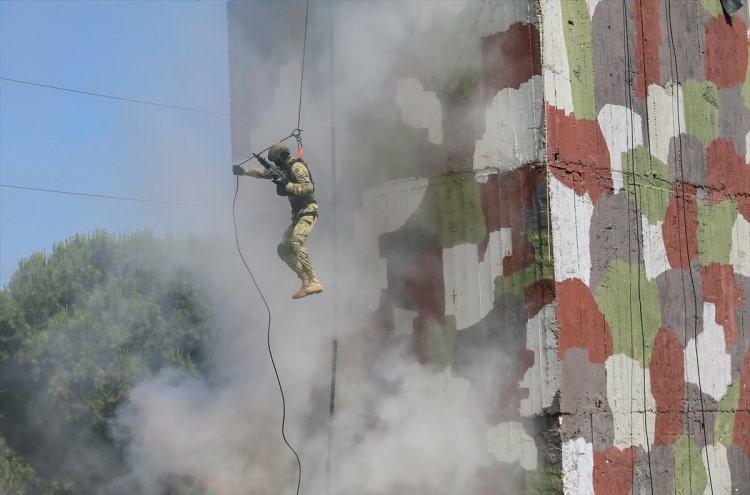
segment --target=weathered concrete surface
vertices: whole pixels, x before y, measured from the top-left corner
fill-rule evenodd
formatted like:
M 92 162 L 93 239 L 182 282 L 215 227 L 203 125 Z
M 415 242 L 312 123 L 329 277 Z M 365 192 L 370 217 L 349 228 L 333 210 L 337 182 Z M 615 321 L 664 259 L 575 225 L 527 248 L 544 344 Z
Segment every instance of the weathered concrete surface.
M 561 367 L 561 389 L 564 493 L 740 493 L 749 485 L 747 439 L 750 435 L 747 406 L 738 398 L 750 385 L 743 375 L 750 345 L 748 273 L 750 178 L 747 144 L 750 129 L 748 63 L 748 6 L 730 18 L 723 16 L 719 0 L 540 0 L 547 152 Z M 589 404 L 594 396 L 607 403 L 609 411 L 594 411 Z M 610 441 L 592 443 L 592 436 Z
M 488 423 L 486 454 L 498 462 L 480 474 L 468 493 L 712 493 L 746 493 L 750 488 L 750 121 L 747 5 L 729 20 L 722 14 L 720 0 L 506 0 L 497 2 L 442 2 L 439 9 L 416 11 L 414 35 L 395 61 L 377 110 L 349 121 L 359 157 L 378 156 L 377 167 L 366 161 L 350 164 L 362 173 L 364 221 L 358 223 L 357 248 L 362 256 L 363 295 L 373 310 L 372 321 L 385 342 L 410 342 L 415 358 L 466 379 L 482 397 L 482 412 Z M 233 114 L 233 136 L 249 128 Z M 247 153 L 237 137 L 235 156 Z M 285 74 L 295 70 L 293 64 L 278 69 Z

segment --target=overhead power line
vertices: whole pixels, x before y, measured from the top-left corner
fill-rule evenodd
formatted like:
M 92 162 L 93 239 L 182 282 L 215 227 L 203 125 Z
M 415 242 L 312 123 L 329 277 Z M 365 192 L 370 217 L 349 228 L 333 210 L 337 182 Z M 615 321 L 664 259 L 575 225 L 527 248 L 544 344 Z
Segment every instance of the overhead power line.
M 78 196 L 93 198 L 118 200 L 135 202 L 184 206 L 207 207 L 212 208 L 216 205 L 185 202 L 178 202 L 162 200 L 143 198 L 98 194 L 77 192 L 54 189 L 41 188 L 11 184 L 0 183 L 0 187 L 16 189 L 50 193 Z
M 186 111 L 225 116 L 229 116 L 229 112 L 222 112 L 162 103 L 132 98 L 115 96 L 106 94 L 68 88 L 40 83 L 22 80 L 0 76 L 0 80 L 7 81 L 32 86 L 74 93 L 79 94 L 98 97 L 115 100 L 128 102 Z

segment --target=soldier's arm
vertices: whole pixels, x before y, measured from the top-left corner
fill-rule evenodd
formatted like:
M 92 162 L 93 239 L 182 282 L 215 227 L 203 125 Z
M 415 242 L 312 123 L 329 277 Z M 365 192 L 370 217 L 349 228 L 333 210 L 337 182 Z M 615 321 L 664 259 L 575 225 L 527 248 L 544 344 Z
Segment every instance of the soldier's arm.
M 300 162 L 296 162 L 292 167 L 292 173 L 297 183 L 291 183 L 287 184 L 286 189 L 287 192 L 296 196 L 309 196 L 313 194 L 314 190 L 314 186 L 310 178 L 309 172 L 306 166 Z
M 245 170 L 245 172 L 243 175 L 254 178 L 263 179 L 271 179 L 271 176 L 267 169 L 261 167 L 249 170 Z

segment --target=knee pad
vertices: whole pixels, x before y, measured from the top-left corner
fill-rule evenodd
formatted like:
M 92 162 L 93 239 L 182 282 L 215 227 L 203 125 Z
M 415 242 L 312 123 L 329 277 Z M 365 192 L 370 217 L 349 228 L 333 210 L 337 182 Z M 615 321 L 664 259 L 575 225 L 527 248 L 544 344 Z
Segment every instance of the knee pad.
M 282 258 L 282 259 L 289 255 L 292 251 L 287 243 L 282 242 L 277 245 L 277 252 L 278 256 Z

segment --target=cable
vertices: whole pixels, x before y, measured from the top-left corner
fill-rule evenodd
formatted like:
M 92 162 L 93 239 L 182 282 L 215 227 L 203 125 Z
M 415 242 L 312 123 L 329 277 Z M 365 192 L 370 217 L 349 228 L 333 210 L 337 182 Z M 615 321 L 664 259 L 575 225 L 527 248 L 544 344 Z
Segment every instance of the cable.
M 109 99 L 160 107 L 201 113 L 225 116 L 231 115 L 226 112 L 220 112 L 195 108 L 180 106 L 125 97 L 120 97 L 106 94 L 74 89 L 34 82 L 0 76 L 0 80 L 38 87 L 98 97 Z
M 306 0 L 305 22 L 303 44 L 300 84 L 297 126 L 296 130 L 300 130 L 301 114 L 302 102 L 303 88 L 304 72 L 305 64 L 306 46 L 307 32 L 309 12 L 309 0 Z
M 272 313 L 269 305 L 255 277 L 242 252 L 238 237 L 238 231 L 236 217 L 236 203 L 239 187 L 239 177 L 236 177 L 236 185 L 232 205 L 232 217 L 233 221 L 235 242 L 238 253 L 246 270 L 250 276 L 253 283 L 266 309 L 268 318 L 267 329 L 267 346 L 269 355 L 280 391 L 282 403 L 282 410 L 281 433 L 284 442 L 289 449 L 295 456 L 298 466 L 298 479 L 296 493 L 298 495 L 300 490 L 302 469 L 301 464 L 300 457 L 287 439 L 285 434 L 286 404 L 283 388 L 273 354 L 271 346 L 271 331 Z
M 693 320 L 694 324 L 695 353 L 702 423 L 701 427 L 704 439 L 708 479 L 711 494 L 714 494 L 708 449 L 708 443 L 705 423 L 706 423 L 700 367 L 697 332 L 698 322 L 698 299 L 697 290 L 694 278 L 687 231 L 687 210 L 686 206 L 687 198 L 685 191 L 684 164 L 682 152 L 683 148 L 681 127 L 680 104 L 680 84 L 678 64 L 672 24 L 671 9 L 671 0 L 664 0 L 666 5 L 666 14 L 668 23 L 669 43 L 671 51 L 670 65 L 674 72 L 676 85 L 675 90 L 677 97 L 676 113 L 677 119 L 677 129 L 679 149 L 680 181 L 682 192 L 683 222 L 683 228 L 685 240 L 686 254 L 688 262 L 688 268 L 693 294 L 695 316 Z M 688 409 L 691 401 L 687 400 Z M 691 420 L 688 416 L 688 425 Z
M 648 410 L 646 396 L 646 342 L 643 314 L 641 280 L 641 265 L 642 253 L 641 249 L 642 237 L 642 221 L 638 205 L 638 186 L 636 182 L 635 158 L 634 154 L 630 153 L 631 170 L 630 175 L 633 181 L 633 202 L 636 224 L 636 250 L 638 258 L 637 263 L 637 291 L 640 327 L 641 333 L 642 368 L 643 418 L 643 423 L 649 474 L 650 492 L 654 494 L 653 478 L 651 462 L 650 441 L 648 430 Z M 626 0 L 623 0 L 623 14 L 624 40 L 626 72 L 624 81 L 627 88 L 628 109 L 630 113 L 630 146 L 635 147 L 634 116 L 632 90 L 630 81 L 632 69 L 628 39 L 628 16 Z M 630 208 L 628 206 L 628 243 L 630 244 L 632 238 L 631 233 Z M 631 346 L 633 346 L 633 333 L 632 328 L 633 322 L 632 301 L 631 297 L 630 325 L 631 329 Z M 625 192 L 626 202 L 630 203 L 627 187 Z M 629 274 L 633 263 L 629 258 Z M 631 251 L 629 244 L 628 256 L 630 259 Z M 625 183 L 630 186 L 630 179 Z M 632 397 L 632 381 L 631 383 L 631 399 Z M 631 415 L 632 413 L 632 399 L 631 401 Z M 632 435 L 632 421 L 631 423 L 631 437 Z M 633 490 L 635 485 L 631 485 Z
M 208 207 L 212 208 L 216 206 L 212 204 L 205 204 L 185 202 L 178 202 L 132 197 L 75 192 L 55 189 L 51 189 L 17 185 L 13 184 L 0 183 L 0 187 L 34 191 L 78 196 L 94 198 L 112 199 L 126 201 L 184 206 Z

